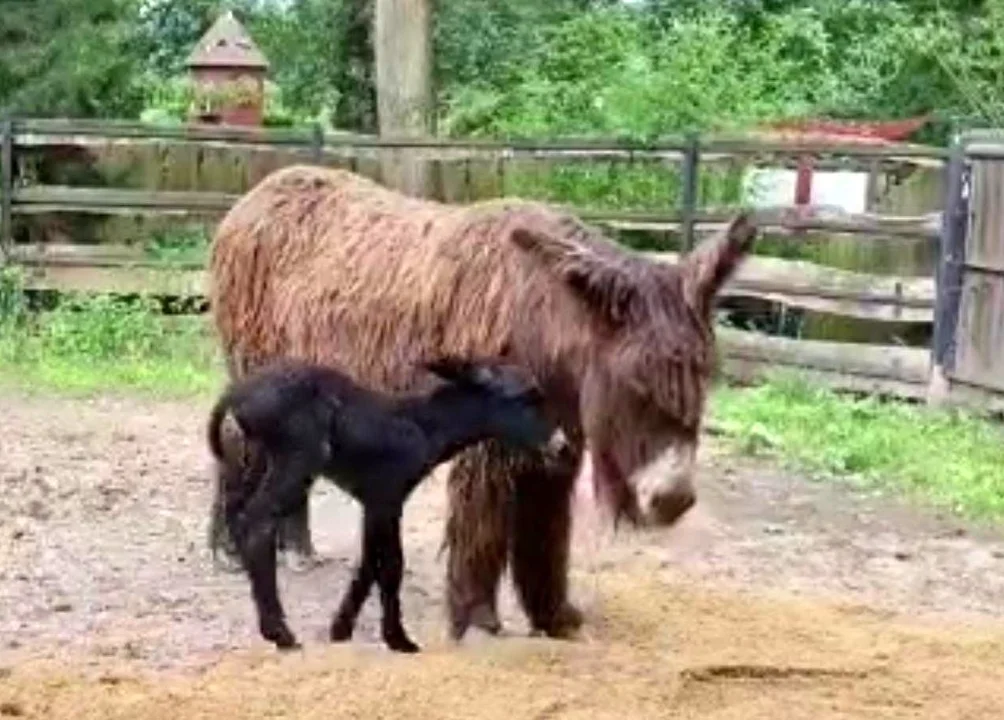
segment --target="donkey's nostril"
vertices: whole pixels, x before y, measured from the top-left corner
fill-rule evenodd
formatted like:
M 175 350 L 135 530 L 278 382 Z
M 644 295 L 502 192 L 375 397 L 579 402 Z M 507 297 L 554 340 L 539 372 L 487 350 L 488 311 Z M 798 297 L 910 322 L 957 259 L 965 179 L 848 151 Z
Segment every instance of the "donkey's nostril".
M 650 522 L 656 525 L 665 526 L 674 524 L 695 504 L 696 498 L 693 490 L 687 487 L 677 487 L 669 492 L 653 496 L 648 509 L 648 514 Z

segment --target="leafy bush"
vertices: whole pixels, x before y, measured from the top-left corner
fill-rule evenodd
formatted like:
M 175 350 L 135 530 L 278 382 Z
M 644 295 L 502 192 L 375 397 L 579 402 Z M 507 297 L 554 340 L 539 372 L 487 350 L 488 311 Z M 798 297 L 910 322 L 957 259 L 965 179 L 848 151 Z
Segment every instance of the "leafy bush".
M 0 379 L 28 386 L 39 385 L 71 390 L 90 390 L 114 387 L 185 393 L 198 392 L 212 387 L 219 377 L 218 350 L 207 334 L 205 317 L 165 317 L 153 298 L 127 299 L 104 294 L 63 296 L 51 311 L 29 313 L 18 280 L 10 281 L 5 270 L 0 280 Z

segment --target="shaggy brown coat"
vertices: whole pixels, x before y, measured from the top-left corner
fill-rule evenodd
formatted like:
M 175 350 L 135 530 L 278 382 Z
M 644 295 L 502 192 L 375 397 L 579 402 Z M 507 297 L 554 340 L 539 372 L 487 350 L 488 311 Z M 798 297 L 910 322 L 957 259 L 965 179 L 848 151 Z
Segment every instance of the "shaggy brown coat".
M 596 489 L 614 511 L 636 522 L 671 524 L 695 502 L 689 474 L 715 356 L 712 311 L 715 294 L 750 248 L 756 228 L 740 215 L 721 236 L 700 246 L 678 265 L 659 264 L 618 246 L 575 218 L 529 201 L 505 200 L 458 206 L 405 197 L 347 171 L 294 165 L 273 173 L 236 203 L 218 227 L 211 255 L 211 298 L 215 322 L 233 374 L 240 375 L 274 358 L 293 357 L 339 367 L 363 383 L 387 391 L 405 391 L 416 381 L 420 364 L 438 355 L 507 355 L 531 370 L 547 396 L 548 410 L 576 445 L 575 463 L 555 471 L 533 456 L 513 456 L 490 442 L 459 456 L 449 479 L 450 514 L 445 538 L 449 553 L 449 603 L 454 637 L 460 637 L 471 623 L 496 631 L 495 593 L 508 556 L 521 601 L 534 629 L 559 637 L 578 626 L 582 618 L 566 598 L 572 486 L 586 441 L 593 452 Z M 653 485 L 651 467 L 666 475 L 658 461 L 671 448 L 682 461 L 674 482 Z

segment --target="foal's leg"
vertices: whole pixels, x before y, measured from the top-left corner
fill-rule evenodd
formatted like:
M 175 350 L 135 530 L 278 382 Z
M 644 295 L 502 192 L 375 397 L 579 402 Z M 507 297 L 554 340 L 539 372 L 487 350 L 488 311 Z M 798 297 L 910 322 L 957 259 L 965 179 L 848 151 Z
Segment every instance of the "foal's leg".
M 349 589 L 346 593 L 332 623 L 331 632 L 332 641 L 343 641 L 351 637 L 355 622 L 374 581 L 379 585 L 382 610 L 381 628 L 383 640 L 390 649 L 398 652 L 413 653 L 419 650 L 418 645 L 411 640 L 403 628 L 399 596 L 402 582 L 404 564 L 400 533 L 400 511 L 396 514 L 390 514 L 383 511 L 374 512 L 364 507 L 363 551 L 362 558 Z
M 268 477 L 260 485 L 242 513 L 238 511 L 231 517 L 231 527 L 235 528 L 244 566 L 249 576 L 261 634 L 280 649 L 294 649 L 300 645 L 285 621 L 285 615 L 278 593 L 276 574 L 276 536 L 279 519 L 303 501 L 306 490 L 302 480 L 312 460 L 301 455 L 294 455 L 288 458 L 278 458 Z
M 242 568 L 238 549 L 226 520 L 226 503 L 224 499 L 224 481 L 221 475 L 228 470 L 221 469 L 217 470 L 218 476 L 213 498 L 208 533 L 208 543 L 213 564 L 220 571 L 231 573 L 240 572 Z
M 302 502 L 287 515 L 279 520 L 278 543 L 285 565 L 294 572 L 301 573 L 307 572 L 323 563 L 317 554 L 313 544 L 310 526 L 309 491 L 304 493 Z M 309 477 L 302 482 L 308 487 L 313 483 Z
M 393 515 L 381 512 L 367 523 L 375 526 L 371 532 L 377 544 L 376 556 L 377 560 L 376 570 L 382 608 L 381 626 L 383 639 L 389 648 L 397 652 L 414 653 L 419 651 L 419 646 L 409 638 L 402 624 L 400 598 L 400 591 L 403 578 L 404 562 L 401 536 L 400 509 Z
M 330 629 L 330 638 L 332 642 L 343 642 L 351 638 L 358 615 L 368 596 L 371 588 L 376 578 L 376 559 L 374 555 L 375 545 L 368 537 L 365 530 L 365 518 L 362 542 L 362 553 L 349 587 L 345 593 L 337 611 L 334 615 Z

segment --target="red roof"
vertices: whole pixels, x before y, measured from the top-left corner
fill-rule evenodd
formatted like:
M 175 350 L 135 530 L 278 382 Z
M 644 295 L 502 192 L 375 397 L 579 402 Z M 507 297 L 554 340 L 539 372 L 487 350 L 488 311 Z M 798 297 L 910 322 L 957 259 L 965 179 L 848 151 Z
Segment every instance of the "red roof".
M 227 11 L 219 16 L 194 47 L 187 61 L 188 68 L 247 68 L 264 70 L 268 68 L 268 62 L 245 29 L 236 18 L 231 11 Z
M 889 121 L 866 121 L 815 119 L 789 120 L 772 123 L 768 126 L 774 135 L 792 135 L 807 139 L 815 139 L 836 142 L 847 141 L 854 144 L 885 144 L 904 140 L 925 125 L 931 119 L 930 114 L 912 118 Z

